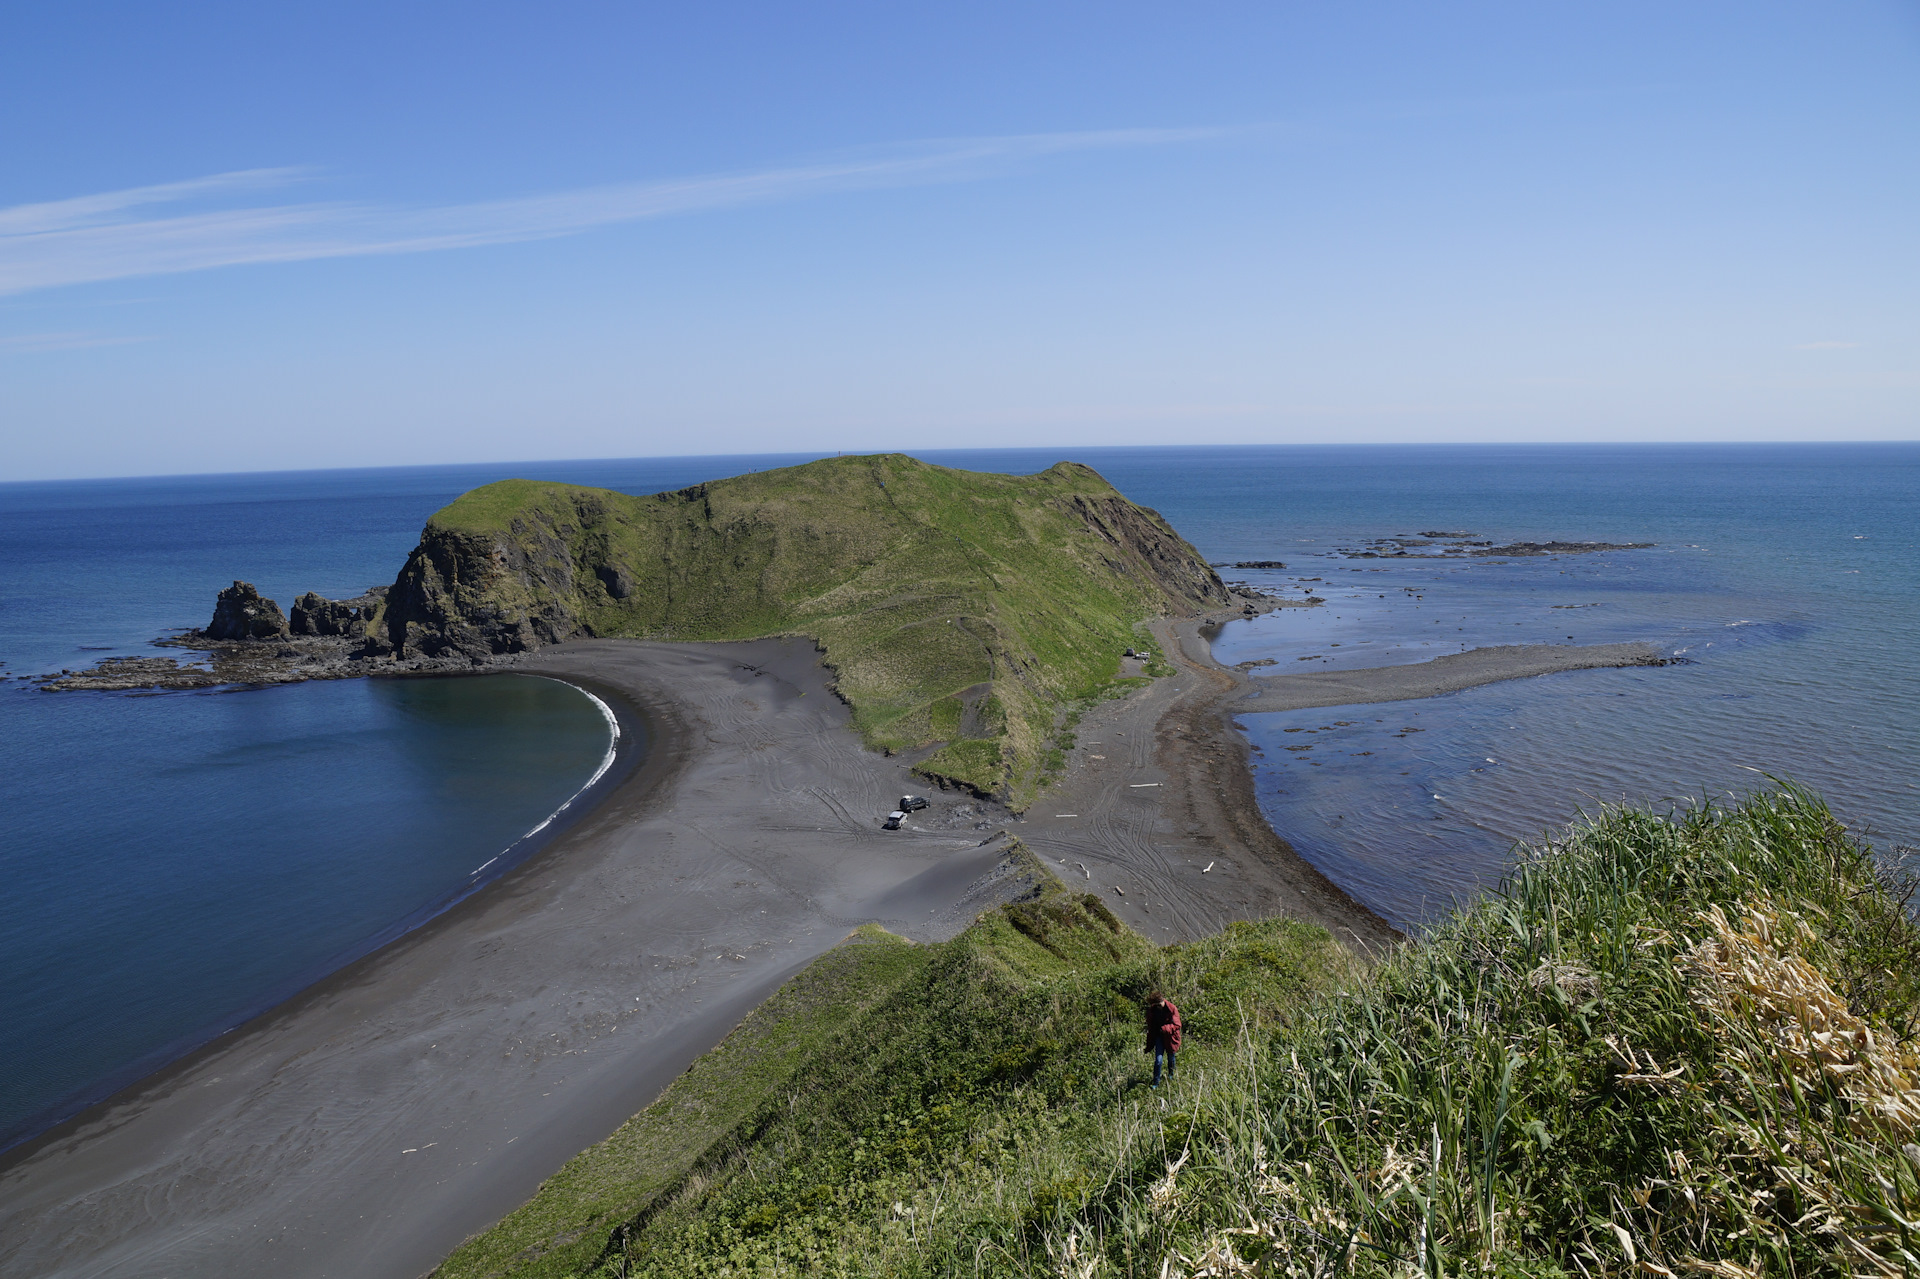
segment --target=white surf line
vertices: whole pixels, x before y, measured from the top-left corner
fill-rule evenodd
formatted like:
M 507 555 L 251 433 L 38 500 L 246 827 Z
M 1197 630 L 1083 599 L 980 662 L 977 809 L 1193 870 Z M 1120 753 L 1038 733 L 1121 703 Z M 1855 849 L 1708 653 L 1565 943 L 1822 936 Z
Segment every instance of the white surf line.
M 608 747 L 597 769 L 588 780 L 554 811 L 503 851 L 469 873 L 469 878 L 478 875 L 513 847 L 538 834 L 549 826 L 583 794 L 597 783 L 611 767 L 616 758 L 621 732 L 617 717 L 606 703 L 588 690 L 570 682 L 543 675 L 528 675 L 532 678 L 545 679 L 560 683 L 582 694 L 598 709 L 606 723 L 610 734 Z

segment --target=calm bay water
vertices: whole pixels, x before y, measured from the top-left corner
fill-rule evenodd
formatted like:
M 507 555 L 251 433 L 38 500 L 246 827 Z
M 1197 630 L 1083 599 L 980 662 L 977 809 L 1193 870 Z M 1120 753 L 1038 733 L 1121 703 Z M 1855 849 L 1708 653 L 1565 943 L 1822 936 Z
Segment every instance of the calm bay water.
M 1097 467 L 1132 498 L 1159 509 L 1212 560 L 1283 559 L 1288 569 L 1226 574 L 1328 603 L 1227 627 L 1216 649 L 1226 662 L 1273 658 L 1276 671 L 1414 661 L 1484 643 L 1649 640 L 1691 663 L 1670 668 L 1568 673 L 1408 704 L 1247 717 L 1262 804 L 1279 831 L 1369 906 L 1409 924 L 1497 877 L 1512 840 L 1565 820 L 1583 803 L 1726 792 L 1770 772 L 1810 782 L 1885 845 L 1920 843 L 1917 714 L 1920 709 L 1920 445 L 1783 447 L 1102 449 L 920 452 L 928 460 L 980 470 L 1036 471 L 1067 455 Z M 8 885 L 0 921 L 0 1145 L 215 1034 L 433 909 L 575 792 L 606 756 L 607 722 L 584 694 L 551 680 L 496 676 L 460 680 L 338 682 L 218 694 L 44 694 L 17 680 L 0 688 L 0 874 Z M 464 490 L 508 475 L 563 480 L 640 493 L 806 459 L 789 456 L 650 459 L 0 486 L 0 670 L 22 675 L 85 665 L 105 654 L 140 653 L 164 630 L 205 623 L 215 591 L 240 576 L 283 603 L 309 588 L 338 598 L 390 580 L 431 512 Z M 1655 541 L 1651 550 L 1511 561 L 1358 560 L 1340 554 L 1365 538 L 1463 530 L 1480 539 Z
M 6 927 L 0 931 L 0 1014 L 9 1029 L 0 1056 L 0 1110 L 17 1136 L 106 1086 L 128 1081 L 338 967 L 470 885 L 480 864 L 511 847 L 580 788 L 606 755 L 610 733 L 597 705 L 556 680 L 502 675 L 456 680 L 326 682 L 227 694 L 114 695 L 18 693 L 4 700 L 9 756 L 30 742 L 32 772 L 9 769 L 0 786 L 9 828 L 0 868 L 7 881 Z

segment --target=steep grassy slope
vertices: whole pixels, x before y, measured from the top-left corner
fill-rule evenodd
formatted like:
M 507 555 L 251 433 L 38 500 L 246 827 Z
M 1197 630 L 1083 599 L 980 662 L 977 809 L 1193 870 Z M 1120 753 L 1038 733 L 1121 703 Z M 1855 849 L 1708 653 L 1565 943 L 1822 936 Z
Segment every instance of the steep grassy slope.
M 1289 921 L 1239 925 L 1207 943 L 1161 950 L 1124 927 L 1094 897 L 1073 895 L 1040 870 L 1042 887 L 1031 898 L 991 912 L 953 942 L 923 947 L 859 936 L 797 979 L 621 1132 L 569 1164 L 523 1209 L 458 1250 L 436 1273 L 437 1279 L 660 1273 L 715 1273 L 784 1255 L 787 1273 L 814 1273 L 833 1257 L 866 1257 L 845 1274 L 885 1274 L 883 1259 L 913 1245 L 912 1212 L 933 1180 L 961 1181 L 975 1197 L 1002 1196 L 1016 1226 L 1082 1203 L 1092 1188 L 1086 1146 L 1113 1116 L 1147 1096 L 1139 1001 L 1157 985 L 1174 993 L 1186 1016 L 1191 1045 L 1180 1070 L 1200 1074 L 1231 1060 L 1244 1020 L 1264 1025 L 1353 973 L 1353 962 L 1322 929 Z
M 980 1276 L 1445 1276 L 1913 1276 L 1920 1264 L 1920 931 L 1909 916 L 1912 883 L 1886 876 L 1815 798 L 1789 789 L 1688 812 L 1611 811 L 1524 858 L 1503 890 L 1362 974 L 1320 933 L 1289 922 L 1240 925 L 1203 943 L 1157 951 L 1062 892 L 994 914 L 952 944 L 925 949 L 900 985 L 842 1024 L 809 1066 L 691 1165 L 580 1271 L 450 1270 L 450 1274 Z M 1189 1011 L 1189 1045 L 1173 1087 L 1147 1091 L 1136 1026 L 1138 995 L 1158 984 Z
M 1221 581 L 1158 515 L 1130 503 L 1089 468 L 1065 462 L 1035 476 L 990 475 L 936 467 L 899 454 L 831 459 L 645 497 L 551 483 L 511 480 L 474 490 L 434 515 L 374 625 L 400 654 L 486 654 L 524 650 L 579 635 L 718 640 L 792 633 L 810 635 L 822 645 L 862 733 L 875 746 L 898 750 L 947 743 L 925 766 L 928 772 L 1022 801 L 1037 788 L 1044 748 L 1064 703 L 1096 695 L 1115 678 L 1123 649 L 1148 645 L 1137 624 L 1149 618 L 1227 602 Z

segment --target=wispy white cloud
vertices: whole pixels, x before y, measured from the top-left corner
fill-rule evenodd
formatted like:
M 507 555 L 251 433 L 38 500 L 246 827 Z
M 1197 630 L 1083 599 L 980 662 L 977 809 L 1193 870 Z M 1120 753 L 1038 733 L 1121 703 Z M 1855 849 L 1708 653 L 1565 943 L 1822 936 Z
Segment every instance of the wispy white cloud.
M 64 351 L 139 343 L 155 340 L 149 336 L 132 336 L 112 335 L 81 331 L 67 331 L 8 335 L 0 336 L 0 352 L 15 353 L 30 353 Z
M 252 170 L 0 210 L 0 295 L 139 276 L 188 272 L 233 265 L 445 250 L 559 237 L 617 223 L 840 192 L 979 179 L 1005 170 L 1010 164 L 1069 152 L 1167 145 L 1220 137 L 1220 129 L 1136 129 L 958 139 L 900 147 L 817 164 L 585 188 L 514 199 L 420 208 L 329 202 L 283 203 L 154 215 L 155 206 L 217 201 L 243 191 L 282 187 L 312 175 L 307 169 Z
M 292 168 L 273 168 L 233 172 L 180 182 L 148 186 L 52 202 L 21 205 L 0 210 L 0 235 L 21 235 L 59 231 L 98 224 L 127 209 L 237 191 L 281 186 L 308 174 L 307 170 Z

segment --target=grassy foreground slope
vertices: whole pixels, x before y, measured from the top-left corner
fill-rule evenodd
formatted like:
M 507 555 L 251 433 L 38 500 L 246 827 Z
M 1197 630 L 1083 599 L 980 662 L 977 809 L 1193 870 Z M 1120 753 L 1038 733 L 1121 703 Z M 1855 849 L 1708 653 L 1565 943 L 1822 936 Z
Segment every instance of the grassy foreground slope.
M 1047 748 L 1064 705 L 1100 694 L 1116 677 L 1121 651 L 1150 644 L 1138 625 L 1149 618 L 1227 603 L 1227 590 L 1195 551 L 1155 513 L 1130 503 L 1089 467 L 1064 462 L 1034 476 L 983 474 L 933 466 L 902 454 L 826 459 L 644 497 L 562 484 L 512 480 L 473 490 L 433 516 L 373 626 L 400 655 L 487 654 L 522 650 L 580 635 L 704 641 L 805 634 L 821 644 L 868 743 L 895 750 L 945 743 L 925 771 L 1024 803 L 1040 784 Z
M 1023 1221 L 1035 1196 L 1046 1209 L 1081 1203 L 1088 1188 L 1080 1149 L 1121 1099 L 1145 1095 L 1146 1060 L 1139 1052 L 1140 999 L 1157 984 L 1177 993 L 1197 1048 L 1181 1065 L 1190 1072 L 1230 1058 L 1243 1014 L 1262 1021 L 1353 974 L 1353 960 L 1321 929 L 1287 920 L 1241 925 L 1203 944 L 1161 949 L 1123 927 L 1095 897 L 1073 895 L 1029 858 L 1039 888 L 1027 899 L 992 911 L 951 942 L 917 947 L 869 927 L 806 970 L 616 1135 L 573 1160 L 524 1207 L 462 1247 L 435 1272 L 438 1279 L 619 1274 L 633 1256 L 687 1248 L 716 1265 L 771 1249 L 805 1270 L 849 1244 L 848 1273 L 871 1273 L 904 1242 L 896 1201 L 916 1202 L 929 1175 L 958 1161 L 1012 1178 L 1010 1209 Z
M 1687 812 L 1610 811 L 1524 858 L 1502 890 L 1362 974 L 1318 930 L 1280 921 L 1239 925 L 1203 943 L 1157 950 L 1054 885 L 1044 899 L 997 911 L 951 944 L 916 949 L 897 985 L 843 1021 L 803 1067 L 628 1220 L 564 1268 L 448 1266 L 443 1274 L 1053 1276 L 1388 1275 L 1910 1275 L 1920 1271 L 1920 1052 L 1920 933 L 1906 913 L 1912 886 L 1887 878 L 1816 799 L 1790 789 Z M 1157 984 L 1189 1011 L 1190 1047 L 1171 1088 L 1145 1090 L 1136 999 Z

